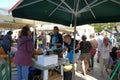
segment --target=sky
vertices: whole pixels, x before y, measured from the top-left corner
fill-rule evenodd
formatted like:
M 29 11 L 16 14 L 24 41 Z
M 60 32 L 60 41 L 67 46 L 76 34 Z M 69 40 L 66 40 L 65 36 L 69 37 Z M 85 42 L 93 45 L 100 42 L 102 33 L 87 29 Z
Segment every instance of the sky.
M 16 3 L 17 2 L 19 1 L 17 0 L 0 0 L 0 15 L 8 15 L 8 10 L 12 8 Z
M 9 9 L 19 0 L 0 0 L 0 8 Z

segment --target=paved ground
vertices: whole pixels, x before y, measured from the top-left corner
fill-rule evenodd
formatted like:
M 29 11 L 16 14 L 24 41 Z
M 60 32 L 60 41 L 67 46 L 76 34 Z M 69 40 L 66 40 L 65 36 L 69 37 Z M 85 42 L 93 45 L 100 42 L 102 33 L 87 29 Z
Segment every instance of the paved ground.
M 105 76 L 101 77 L 99 75 L 100 71 L 100 67 L 98 63 L 96 61 L 96 55 L 95 57 L 95 61 L 94 59 L 95 64 L 94 69 L 90 71 L 88 75 L 84 76 L 83 77 L 83 73 L 82 75 L 80 70 L 77 70 L 76 75 L 76 80 L 109 80 L 108 77 L 108 76 L 105 72 L 104 75 Z M 17 80 L 16 77 L 16 72 L 13 72 L 12 76 L 12 80 Z
M 99 75 L 100 71 L 100 67 L 98 63 L 97 64 L 95 60 L 95 65 L 93 70 L 91 70 L 85 77 L 82 73 L 81 75 L 81 71 L 77 70 L 79 71 L 76 72 L 77 80 L 109 80 L 108 76 L 109 77 L 106 73 L 105 73 L 103 77 L 100 77 Z

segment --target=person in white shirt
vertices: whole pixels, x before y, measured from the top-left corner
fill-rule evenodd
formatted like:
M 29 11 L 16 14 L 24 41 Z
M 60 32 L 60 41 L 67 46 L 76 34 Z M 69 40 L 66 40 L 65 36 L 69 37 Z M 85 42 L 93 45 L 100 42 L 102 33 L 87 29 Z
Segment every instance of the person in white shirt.
M 103 33 L 98 33 L 98 36 L 96 36 L 96 39 L 98 43 L 98 49 L 100 47 L 100 46 L 103 42 L 103 38 L 105 37 L 105 33 L 101 32 Z M 97 62 L 99 63 L 98 51 L 97 49 L 97 54 L 96 52 L 97 58 Z
M 101 69 L 100 76 L 104 75 L 103 74 L 104 67 L 105 65 L 105 69 L 107 72 L 107 68 L 110 67 L 108 65 L 110 56 L 109 53 L 111 52 L 112 46 L 109 42 L 109 41 L 108 37 L 104 37 L 103 39 L 103 43 L 99 46 L 101 47 L 98 47 L 98 55 L 100 63 Z

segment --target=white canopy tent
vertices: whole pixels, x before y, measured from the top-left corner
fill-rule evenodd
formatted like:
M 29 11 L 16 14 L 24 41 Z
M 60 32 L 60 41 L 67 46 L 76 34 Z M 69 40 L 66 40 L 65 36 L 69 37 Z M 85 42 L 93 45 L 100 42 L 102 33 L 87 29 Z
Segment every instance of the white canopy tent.
M 0 23 L 0 29 L 4 30 L 7 29 L 11 30 L 12 29 L 19 29 L 23 27 L 25 25 L 23 24 L 10 23 L 7 23 L 3 22 L 5 23 Z
M 16 28 L 20 28 L 22 26 L 27 24 L 28 25 L 34 26 L 37 25 L 52 24 L 51 23 L 40 21 L 32 20 L 19 18 L 15 18 L 10 15 L 0 15 L 0 20 L 2 20 L 1 24 L 0 22 L 0 27 L 1 27 L 7 27 L 9 25 L 8 29 L 9 27 Z M 11 23 L 11 27 L 10 25 Z M 4 25 L 3 26 L 3 24 L 4 24 Z M 19 25 L 18 26 L 18 24 L 19 24 Z M 6 26 L 6 25 L 7 25 L 7 26 Z

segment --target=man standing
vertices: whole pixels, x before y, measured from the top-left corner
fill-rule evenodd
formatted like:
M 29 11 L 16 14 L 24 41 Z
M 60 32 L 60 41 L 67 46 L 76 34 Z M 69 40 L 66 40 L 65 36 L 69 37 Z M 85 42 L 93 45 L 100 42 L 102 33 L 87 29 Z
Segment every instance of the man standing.
M 1 44 L 6 54 L 11 51 L 11 47 L 13 42 L 11 35 L 14 33 L 12 31 L 8 31 L 6 35 L 4 36 L 2 41 Z
M 46 35 L 44 31 L 41 31 L 41 32 L 37 39 L 38 39 L 37 42 L 38 45 L 41 50 L 45 50 L 46 46 Z
M 62 35 L 59 33 L 59 29 L 56 25 L 53 30 L 54 34 L 53 32 L 53 36 L 52 34 L 51 37 L 50 44 L 49 44 L 51 49 L 53 49 L 54 50 L 62 47 L 63 41 Z
M 110 56 L 109 53 L 111 52 L 112 46 L 109 42 L 109 41 L 108 37 L 104 37 L 103 39 L 103 43 L 99 46 L 101 47 L 98 47 L 98 55 L 100 62 L 101 69 L 100 76 L 103 76 L 104 65 L 105 67 L 106 72 L 108 72 L 107 69 L 109 66 L 108 65 Z

